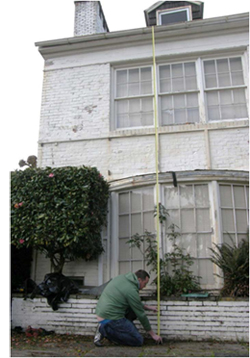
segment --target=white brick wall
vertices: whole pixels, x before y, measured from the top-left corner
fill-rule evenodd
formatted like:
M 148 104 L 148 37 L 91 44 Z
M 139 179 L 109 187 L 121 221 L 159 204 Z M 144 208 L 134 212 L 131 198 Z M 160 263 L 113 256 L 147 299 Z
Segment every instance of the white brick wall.
M 235 301 L 161 301 L 160 330 L 162 336 L 168 339 L 189 340 L 205 340 L 209 339 L 238 341 L 239 340 L 248 341 L 249 323 L 249 304 L 247 300 Z M 71 334 L 94 335 L 96 327 L 96 321 L 95 310 L 97 299 L 79 298 L 72 295 L 67 303 L 62 303 L 57 311 L 53 311 L 45 298 L 36 298 L 32 300 L 29 299 L 25 301 L 20 297 L 14 297 L 12 303 L 12 327 L 19 326 L 25 329 L 30 325 L 34 328 L 41 327 L 48 330 L 53 330 L 57 333 L 63 334 L 67 333 Z M 157 315 L 148 311 L 148 316 L 150 320 L 153 330 L 157 331 Z M 157 301 L 147 301 L 147 305 L 157 305 Z M 137 321 L 137 325 L 140 331 L 145 333 L 139 323 Z

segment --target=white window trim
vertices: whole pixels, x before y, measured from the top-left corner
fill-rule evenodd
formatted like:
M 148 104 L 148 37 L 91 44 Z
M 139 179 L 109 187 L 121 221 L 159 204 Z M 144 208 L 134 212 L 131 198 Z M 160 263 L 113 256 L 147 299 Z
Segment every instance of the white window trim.
M 157 119 L 158 123 L 158 127 L 175 126 L 185 125 L 185 123 L 176 124 L 162 125 L 161 110 L 161 98 L 166 94 L 160 93 L 160 75 L 159 70 L 160 66 L 176 64 L 193 62 L 195 63 L 197 84 L 197 90 L 188 90 L 186 91 L 169 93 L 169 95 L 185 93 L 198 93 L 198 101 L 200 118 L 199 122 L 192 124 L 194 125 L 201 123 L 213 123 L 232 122 L 249 119 L 249 115 L 245 118 L 222 119 L 209 121 L 208 117 L 206 101 L 206 93 L 213 90 L 234 89 L 241 88 L 245 89 L 246 97 L 246 103 L 247 111 L 249 114 L 248 93 L 248 87 L 246 79 L 247 77 L 246 54 L 245 53 L 226 53 L 216 56 L 208 55 L 198 56 L 185 61 L 185 59 L 176 61 L 173 60 L 169 61 L 161 61 L 157 63 L 157 72 L 156 70 L 157 80 L 156 96 L 158 111 Z M 237 58 L 237 56 L 241 58 L 243 72 L 244 84 L 242 85 L 229 87 L 206 89 L 205 84 L 204 61 L 211 60 L 216 60 L 226 58 Z M 155 116 L 154 115 L 153 125 L 147 126 L 142 126 L 118 128 L 116 126 L 116 121 L 115 104 L 120 98 L 117 99 L 115 95 L 116 91 L 116 70 L 126 70 L 147 67 L 151 67 L 152 71 L 152 64 L 145 62 L 145 63 L 128 66 L 118 65 L 114 67 L 111 72 L 111 78 L 113 90 L 111 94 L 111 113 L 110 130 L 113 131 L 119 132 L 127 130 L 134 130 L 152 128 L 154 127 Z M 152 97 L 152 99 L 154 95 L 152 91 L 152 95 L 142 95 L 137 97 L 141 98 Z M 136 98 L 136 96 L 122 97 L 121 99 L 132 98 Z M 153 70 L 152 75 L 153 77 Z
M 157 26 L 158 25 L 162 25 L 162 18 L 161 20 L 162 15 L 167 14 L 181 12 L 186 11 L 187 15 L 187 21 L 192 21 L 192 10 L 191 6 L 185 6 L 181 7 L 175 8 L 160 10 L 156 11 Z M 167 26 L 166 24 L 162 26 Z M 178 23 L 177 21 L 176 23 Z
M 153 77 L 153 65 L 151 64 L 141 64 L 143 65 L 138 64 L 138 65 L 117 67 L 113 68 L 112 74 L 113 91 L 111 98 L 112 104 L 111 109 L 112 107 L 111 122 L 111 130 L 120 131 L 128 130 L 132 130 L 146 128 L 153 128 L 154 126 L 154 114 L 153 117 L 153 121 L 152 125 L 144 126 L 135 126 L 118 128 L 117 125 L 116 107 L 116 103 L 117 103 L 122 100 L 140 98 L 154 98 Z M 128 70 L 137 69 L 141 69 L 144 68 L 151 68 L 152 89 L 152 93 L 150 94 L 144 94 L 131 96 L 121 97 L 117 97 L 116 93 L 117 91 L 117 79 L 116 72 L 120 70 Z
M 208 107 L 206 101 L 206 96 L 205 94 L 209 92 L 216 91 L 231 90 L 240 88 L 245 89 L 246 101 L 246 105 L 248 114 L 249 114 L 248 101 L 248 94 L 247 92 L 248 88 L 246 78 L 246 73 L 244 61 L 244 58 L 242 54 L 238 54 L 233 55 L 227 54 L 223 55 L 223 54 L 219 56 L 207 57 L 202 57 L 201 62 L 201 76 L 202 80 L 201 93 L 204 101 L 205 119 L 206 123 L 214 123 L 229 122 L 241 120 L 245 120 L 249 119 L 249 116 L 244 118 L 228 119 L 209 120 L 208 115 Z M 225 87 L 220 87 L 206 88 L 205 80 L 205 76 L 204 63 L 206 61 L 212 60 L 216 61 L 222 59 L 231 59 L 233 58 L 241 58 L 242 69 L 243 73 L 244 84 L 242 85 L 231 86 Z M 197 78 L 200 77 L 200 73 L 199 76 L 197 73 Z M 217 77 L 217 73 L 216 71 L 216 75 Z

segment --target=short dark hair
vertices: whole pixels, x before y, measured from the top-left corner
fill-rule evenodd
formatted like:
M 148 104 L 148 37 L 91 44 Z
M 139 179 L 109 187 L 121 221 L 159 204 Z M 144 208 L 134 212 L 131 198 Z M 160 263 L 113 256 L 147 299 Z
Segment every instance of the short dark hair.
M 150 278 L 150 276 L 145 270 L 139 269 L 141 270 L 136 271 L 135 274 L 137 277 L 138 278 L 142 279 L 143 280 L 147 279 L 146 278 L 146 277 Z

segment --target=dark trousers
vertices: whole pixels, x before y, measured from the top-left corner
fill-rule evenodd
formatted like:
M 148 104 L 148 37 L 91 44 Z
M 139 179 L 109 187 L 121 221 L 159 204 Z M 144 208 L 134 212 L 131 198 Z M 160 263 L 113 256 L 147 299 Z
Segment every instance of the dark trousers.
M 124 318 L 116 320 L 112 320 L 107 323 L 101 325 L 99 329 L 100 332 L 104 337 L 117 344 L 132 346 L 142 346 L 143 342 L 143 338 L 135 326 L 133 322 L 136 318 L 135 314 L 131 309 Z

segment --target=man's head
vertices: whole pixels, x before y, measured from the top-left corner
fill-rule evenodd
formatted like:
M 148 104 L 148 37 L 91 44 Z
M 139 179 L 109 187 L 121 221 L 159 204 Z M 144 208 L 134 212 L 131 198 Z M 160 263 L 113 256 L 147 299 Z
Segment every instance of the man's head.
M 140 288 L 140 290 L 144 288 L 147 284 L 149 280 L 150 276 L 149 275 L 146 271 L 142 270 L 139 270 L 135 272 L 135 274 L 137 277 L 139 282 Z

